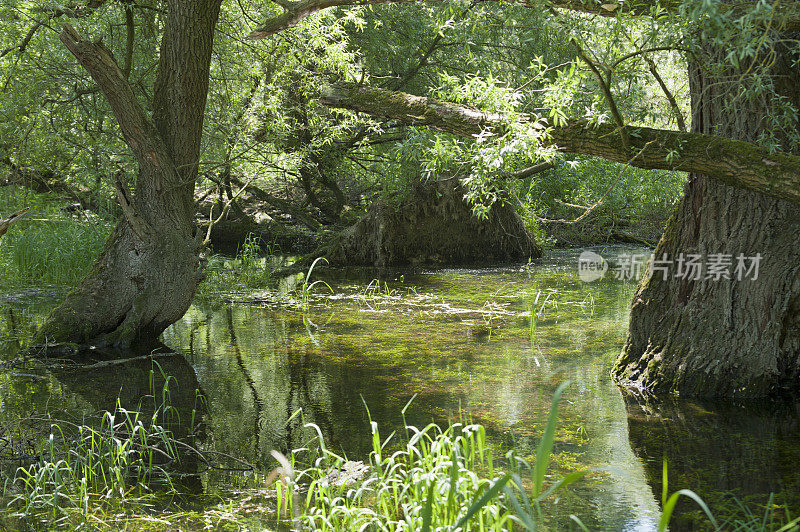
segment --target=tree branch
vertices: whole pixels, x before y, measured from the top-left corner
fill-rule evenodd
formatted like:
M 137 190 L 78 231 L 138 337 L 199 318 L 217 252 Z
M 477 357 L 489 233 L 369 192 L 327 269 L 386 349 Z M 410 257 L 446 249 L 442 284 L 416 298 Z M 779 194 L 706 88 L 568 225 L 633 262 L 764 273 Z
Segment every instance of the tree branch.
M 166 176 L 172 184 L 180 182 L 176 170 L 163 139 L 152 121 L 146 114 L 136 97 L 131 86 L 116 62 L 111 52 L 101 43 L 88 41 L 82 38 L 71 25 L 65 24 L 59 38 L 63 43 L 89 73 L 105 95 L 118 122 L 123 136 L 133 152 L 142 172 L 148 171 L 160 176 Z
M 612 115 L 619 128 L 619 132 L 624 149 L 630 149 L 630 141 L 627 129 L 623 118 L 617 106 L 610 88 L 611 79 L 611 75 L 608 73 L 608 79 L 604 78 L 599 69 L 584 51 L 576 40 L 572 38 L 572 43 L 575 47 L 579 58 L 586 63 L 600 85 L 603 94 L 610 109 Z
M 341 6 L 351 6 L 374 5 L 389 3 L 409 3 L 415 0 L 300 0 L 293 2 L 275 2 L 285 8 L 283 13 L 268 20 L 262 25 L 248 35 L 248 39 L 262 39 L 269 36 L 294 26 L 307 16 L 327 8 Z
M 132 66 L 135 35 L 135 29 L 132 3 L 126 3 L 124 7 L 125 13 L 126 35 L 126 44 L 125 55 L 122 69 L 125 79 L 129 79 Z
M 85 5 L 74 5 L 70 7 L 62 6 L 52 9 L 46 10 L 48 15 L 45 19 L 35 22 L 20 43 L 10 47 L 0 52 L 0 58 L 15 50 L 22 54 L 25 50 L 34 36 L 41 27 L 46 25 L 51 20 L 63 16 L 74 18 L 86 16 L 92 13 L 104 4 L 106 0 L 92 0 Z M 39 9 L 39 11 L 45 11 L 45 9 Z
M 78 185 L 73 186 L 67 183 L 64 178 L 53 171 L 48 171 L 41 173 L 20 167 L 7 156 L 0 160 L 0 164 L 8 165 L 9 171 L 4 177 L 0 178 L 0 187 L 16 185 L 21 186 L 40 194 L 53 193 L 69 200 L 73 200 L 80 204 L 82 209 L 97 211 L 98 207 L 97 199 L 91 189 Z
M 543 162 L 514 172 L 509 174 L 507 177 L 513 179 L 524 179 L 534 175 L 554 168 L 556 166 L 551 162 Z
M 584 122 L 573 122 L 564 126 L 550 129 L 549 137 L 543 140 L 546 145 L 558 147 L 562 152 L 591 155 L 645 169 L 658 169 L 694 172 L 740 188 L 744 188 L 800 204 L 800 157 L 782 152 L 772 153 L 767 149 L 751 143 L 707 134 L 682 132 L 641 127 L 629 128 L 630 149 L 624 148 L 618 138 L 616 125 L 591 126 Z M 349 84 L 338 84 L 324 88 L 320 101 L 330 107 L 343 108 L 432 128 L 462 136 L 473 137 L 489 127 L 503 132 L 506 126 L 500 116 L 462 105 L 396 92 Z M 521 114 L 520 121 L 531 121 L 532 117 Z
M 674 96 L 658 72 L 655 61 L 648 56 L 643 54 L 643 58 L 648 65 L 650 71 L 656 81 L 662 90 L 670 105 L 670 107 L 676 119 L 679 131 L 686 132 L 687 128 L 683 115 Z
M 0 237 L 2 237 L 8 230 L 10 226 L 21 218 L 30 208 L 26 208 L 13 214 L 6 219 L 0 219 Z
M 614 2 L 610 0 L 549 0 L 544 4 L 549 7 L 608 17 L 627 16 L 650 16 L 657 7 L 667 12 L 677 13 L 683 0 L 633 0 Z M 304 18 L 316 12 L 330 7 L 345 6 L 374 5 L 388 3 L 408 3 L 414 0 L 300 0 L 293 2 L 285 0 L 275 2 L 285 8 L 283 13 L 268 20 L 247 37 L 251 39 L 261 39 L 292 27 Z M 781 31 L 800 31 L 800 1 L 774 2 L 774 28 Z M 741 16 L 751 5 L 747 2 L 728 5 L 724 4 L 717 7 L 721 10 L 730 10 L 734 16 Z M 527 7 L 542 10 L 542 3 L 535 0 L 492 0 L 519 4 Z M 433 3 L 441 0 L 426 0 Z

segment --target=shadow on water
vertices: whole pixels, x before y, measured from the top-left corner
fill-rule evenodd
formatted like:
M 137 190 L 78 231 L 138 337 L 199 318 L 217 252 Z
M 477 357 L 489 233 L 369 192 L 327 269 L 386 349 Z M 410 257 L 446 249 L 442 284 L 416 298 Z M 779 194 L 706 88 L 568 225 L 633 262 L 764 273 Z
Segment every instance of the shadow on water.
M 205 401 L 193 367 L 188 363 L 183 355 L 174 353 L 164 346 L 160 349 L 150 350 L 144 353 L 133 351 L 94 352 L 92 356 L 84 356 L 71 367 L 50 371 L 53 378 L 58 381 L 64 392 L 77 396 L 96 412 L 113 411 L 117 407 L 140 414 L 146 420 L 151 418 L 159 406 L 166 405 L 159 413 L 158 424 L 170 432 L 176 441 L 186 443 L 203 440 L 205 435 Z M 169 465 L 171 477 L 184 492 L 199 493 L 204 490 L 199 474 L 200 459 L 195 452 L 180 452 L 180 462 Z
M 695 491 L 709 504 L 718 520 L 723 521 L 742 512 L 741 504 L 749 507 L 761 519 L 770 494 L 776 494 L 775 503 L 793 509 L 792 515 L 796 517 L 800 508 L 800 404 L 768 401 L 732 404 L 720 401 L 670 399 L 658 401 L 639 401 L 631 397 L 626 397 L 631 447 L 644 464 L 648 480 L 656 493 L 661 494 L 663 460 L 668 463 L 668 487 L 670 492 L 688 488 Z M 671 524 L 671 530 L 697 530 L 709 525 L 694 502 L 682 499 L 677 510 L 679 515 Z
M 710 497 L 731 489 L 742 499 L 798 493 L 798 411 L 768 406 L 761 413 L 720 405 L 677 403 L 661 406 L 628 404 L 610 378 L 610 370 L 624 340 L 634 282 L 607 278 L 591 283 L 580 282 L 576 270 L 578 251 L 557 252 L 538 265 L 482 270 L 363 272 L 335 271 L 325 278 L 335 293 L 316 293 L 306 313 L 265 289 L 250 297 L 219 295 L 199 297 L 184 318 L 164 332 L 163 342 L 183 356 L 156 358 L 162 371 L 176 380 L 170 387 L 171 400 L 182 421 L 197 415 L 196 390 L 203 389 L 207 411 L 203 451 L 246 460 L 266 472 L 273 468 L 272 448 L 286 453 L 310 444 L 306 422 L 318 425 L 329 449 L 355 460 L 367 458 L 372 446 L 366 404 L 385 437 L 402 428 L 404 407 L 414 398 L 404 417 L 412 425 L 423 426 L 431 422 L 472 421 L 484 424 L 497 457 L 513 447 L 517 455 L 532 462 L 555 388 L 566 379 L 574 382 L 562 400 L 552 471 L 554 479 L 578 467 L 611 466 L 615 472 L 578 483 L 548 508 L 554 529 L 564 529 L 572 512 L 593 530 L 655 530 L 659 514 L 661 459 L 666 455 L 670 463 L 670 491 L 688 487 Z M 4 420 L 44 413 L 76 416 L 113 408 L 117 397 L 132 408 L 150 393 L 151 362 L 133 362 L 123 365 L 36 374 L 24 370 L 6 371 L 0 378 Z M 0 348 L 8 361 L 49 308 L 52 298 L 0 300 Z M 215 470 L 194 462 L 194 489 L 221 495 L 249 484 L 240 472 Z M 685 506 L 684 521 L 690 524 L 696 508 Z M 602 250 L 607 258 L 626 250 Z M 789 501 L 798 515 L 797 501 Z
M 111 412 L 121 419 L 123 410 L 136 413 L 146 427 L 157 413 L 156 423 L 168 431 L 175 442 L 182 446 L 178 461 L 165 458 L 157 464 L 170 474 L 170 480 L 182 493 L 198 494 L 204 491 L 200 475 L 203 465 L 199 454 L 187 450 L 204 439 L 206 418 L 205 403 L 194 369 L 181 354 L 176 354 L 164 346 L 147 351 L 93 350 L 62 360 L 18 357 L 6 360 L 2 390 L 3 409 L 0 424 L 6 446 L 1 458 L 4 466 L 18 467 L 35 461 L 45 450 L 44 443 L 52 431 L 68 440 L 79 425 L 99 426 L 104 412 Z

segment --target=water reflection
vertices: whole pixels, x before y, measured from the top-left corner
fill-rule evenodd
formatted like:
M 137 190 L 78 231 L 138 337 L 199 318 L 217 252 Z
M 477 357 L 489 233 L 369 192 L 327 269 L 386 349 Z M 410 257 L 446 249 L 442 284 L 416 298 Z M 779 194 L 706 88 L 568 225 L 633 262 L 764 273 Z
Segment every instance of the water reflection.
M 771 493 L 776 494 L 775 502 L 794 509 L 793 514 L 796 518 L 800 500 L 800 404 L 771 402 L 733 404 L 716 401 L 680 400 L 676 398 L 659 401 L 641 401 L 629 396 L 626 400 L 631 446 L 644 463 L 649 483 L 653 486 L 655 493 L 661 493 L 663 460 L 668 463 L 668 485 L 670 493 L 685 488 L 696 492 L 711 506 L 718 520 L 724 520 L 736 513 L 741 514 L 740 503 L 748 506 L 760 517 Z M 694 503 L 683 499 L 676 510 L 682 515 L 670 526 L 674 530 L 696 530 L 702 528 L 699 509 Z
M 414 397 L 405 418 L 419 427 L 432 421 L 471 420 L 485 424 L 500 456 L 513 446 L 521 457 L 531 460 L 556 387 L 565 379 L 576 381 L 563 405 L 554 475 L 559 475 L 578 465 L 613 464 L 622 474 L 595 479 L 559 501 L 554 509 L 559 523 L 575 512 L 592 528 L 652 530 L 659 511 L 645 479 L 644 470 L 628 444 L 624 402 L 609 377 L 610 365 L 624 339 L 627 308 L 633 284 L 609 281 L 588 285 L 576 279 L 572 255 L 565 255 L 529 272 L 522 268 L 497 270 L 432 272 L 389 272 L 382 277 L 380 292 L 365 290 L 375 272 L 359 277 L 350 271 L 326 278 L 336 294 L 316 298 L 309 312 L 276 308 L 270 302 L 230 305 L 213 300 L 198 300 L 184 319 L 165 334 L 166 343 L 187 353 L 208 396 L 213 427 L 209 446 L 221 452 L 237 454 L 268 468 L 271 448 L 286 452 L 305 444 L 304 422 L 319 426 L 330 450 L 356 458 L 364 458 L 372 448 L 365 403 L 384 436 L 401 428 L 403 407 Z M 228 478 L 208 476 L 210 489 L 223 489 Z M 530 312 L 540 313 L 532 331 Z
M 160 408 L 158 424 L 170 431 L 177 441 L 193 445 L 202 440 L 205 434 L 205 409 L 201 391 L 194 369 L 183 356 L 172 352 L 165 347 L 144 353 L 131 351 L 94 351 L 90 356 L 84 355 L 66 368 L 50 371 L 52 378 L 60 384 L 62 393 L 76 396 L 85 404 L 89 412 L 115 411 L 118 407 L 131 412 L 138 412 L 146 424 Z M 199 455 L 184 448 L 179 464 L 170 464 L 170 474 L 184 492 L 200 493 L 203 488 L 199 473 Z
M 593 530 L 655 530 L 659 512 L 661 457 L 670 457 L 670 488 L 714 486 L 717 478 L 724 479 L 724 489 L 751 489 L 742 493 L 797 490 L 797 414 L 768 407 L 766 416 L 747 418 L 740 409 L 728 411 L 718 406 L 677 404 L 666 414 L 650 405 L 627 405 L 608 375 L 624 339 L 633 284 L 607 279 L 588 284 L 576 278 L 577 252 L 559 252 L 528 271 L 524 266 L 494 270 L 427 272 L 340 272 L 327 278 L 335 294 L 315 296 L 308 313 L 276 302 L 267 292 L 252 304 L 230 303 L 227 295 L 198 299 L 184 318 L 165 333 L 162 341 L 184 356 L 156 361 L 177 381 L 170 391 L 184 420 L 196 406 L 195 390 L 203 389 L 208 410 L 204 450 L 245 459 L 263 469 L 272 468 L 270 450 L 290 451 L 307 444 L 306 422 L 318 425 L 330 449 L 357 460 L 366 457 L 372 447 L 366 405 L 385 437 L 402 426 L 402 409 L 414 397 L 405 417 L 413 425 L 464 419 L 483 423 L 499 455 L 513 446 L 523 458 L 532 459 L 556 387 L 567 378 L 574 382 L 562 404 L 553 473 L 555 478 L 577 466 L 611 466 L 615 473 L 581 483 L 551 506 L 559 530 L 574 512 Z M 32 379 L 9 371 L 2 380 L 3 417 L 53 410 L 55 405 L 69 413 L 107 408 L 121 391 L 127 404 L 134 404 L 148 389 L 143 380 L 151 365 L 138 368 L 109 368 Z M 0 301 L 0 347 L 9 358 L 48 308 L 48 301 Z M 241 475 L 210 470 L 199 475 L 206 493 L 222 492 L 243 482 Z M 751 462 L 737 477 L 736 456 Z M 376 274 L 381 276 L 379 290 L 366 288 Z M 745 482 L 757 470 L 759 482 Z

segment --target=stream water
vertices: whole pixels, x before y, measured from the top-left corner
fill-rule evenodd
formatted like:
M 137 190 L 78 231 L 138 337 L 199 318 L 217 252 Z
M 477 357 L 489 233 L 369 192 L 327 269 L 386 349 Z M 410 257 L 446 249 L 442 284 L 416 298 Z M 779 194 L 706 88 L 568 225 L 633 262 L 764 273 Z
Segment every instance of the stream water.
M 581 482 L 549 506 L 554 523 L 567 523 L 569 514 L 576 514 L 592 530 L 655 530 L 660 513 L 662 462 L 668 460 L 670 492 L 688 487 L 706 498 L 720 519 L 749 503 L 757 513 L 771 492 L 797 516 L 800 512 L 800 405 L 791 403 L 727 404 L 672 400 L 650 405 L 625 399 L 608 375 L 625 339 L 629 305 L 636 283 L 606 278 L 588 284 L 577 276 L 578 251 L 555 251 L 539 264 L 480 270 L 392 271 L 344 271 L 324 274 L 329 287 L 317 283 L 305 311 L 276 292 L 208 293 L 199 297 L 184 318 L 164 332 L 163 342 L 181 356 L 156 359 L 164 373 L 171 375 L 169 393 L 176 412 L 187 416 L 203 402 L 206 406 L 203 447 L 271 470 L 270 450 L 292 451 L 305 443 L 304 421 L 318 424 L 329 448 L 355 459 L 366 459 L 372 446 L 367 411 L 386 435 L 403 425 L 403 408 L 409 424 L 469 420 L 484 424 L 499 454 L 511 448 L 522 458 L 532 459 L 557 386 L 565 380 L 573 381 L 562 400 L 551 480 L 579 467 L 608 466 L 608 473 Z M 134 364 L 73 372 L 38 372 L 16 367 L 0 375 L 1 422 L 8 424 L 18 417 L 47 414 L 77 417 L 113 407 L 117 397 L 133 399 L 149 392 L 151 365 Z M 0 353 L 9 360 L 59 297 L 57 291 L 41 288 L 0 295 Z M 209 470 L 198 477 L 196 489 L 223 494 L 248 482 L 242 473 Z M 700 510 L 687 502 L 673 528 L 691 528 Z M 609 248 L 601 251 L 608 258 L 631 249 Z

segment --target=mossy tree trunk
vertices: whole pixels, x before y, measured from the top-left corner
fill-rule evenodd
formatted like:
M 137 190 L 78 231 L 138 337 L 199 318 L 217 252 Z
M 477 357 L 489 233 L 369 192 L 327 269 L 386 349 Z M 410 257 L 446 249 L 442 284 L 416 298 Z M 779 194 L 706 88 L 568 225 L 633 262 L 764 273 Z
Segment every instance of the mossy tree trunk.
M 168 11 L 154 91 L 152 118 L 144 110 L 110 51 L 100 43 L 85 40 L 71 27 L 65 26 L 60 39 L 93 78 L 108 100 L 122 132 L 138 163 L 138 176 L 133 193 L 129 191 L 121 172 L 117 177 L 117 193 L 123 212 L 92 272 L 50 315 L 39 332 L 39 340 L 126 345 L 155 340 L 166 327 L 181 317 L 188 308 L 202 275 L 199 253 L 201 239 L 194 223 L 195 207 L 193 193 L 197 173 L 213 36 L 221 0 L 169 0 L 166 4 Z
M 464 198 L 466 191 L 457 179 L 444 179 L 436 182 L 417 185 L 407 198 L 395 204 L 384 200 L 375 201 L 364 216 L 354 225 L 342 232 L 334 242 L 327 257 L 333 265 L 363 265 L 379 267 L 427 264 L 431 265 L 484 264 L 525 260 L 539 258 L 542 253 L 541 245 L 535 241 L 512 205 L 501 200 L 495 203 L 484 220 L 474 216 L 470 205 Z
M 716 253 L 731 257 L 731 279 L 716 279 L 705 270 L 699 279 L 678 275 L 673 267 L 665 280 L 661 270 L 641 284 L 633 300 L 628 338 L 615 369 L 615 377 L 624 386 L 655 393 L 677 392 L 683 395 L 702 396 L 753 397 L 800 391 L 800 206 L 796 204 L 727 185 L 698 174 L 691 174 L 682 200 L 655 251 L 655 257 L 673 260 L 693 254 L 701 255 L 706 266 Z M 773 103 L 770 99 L 742 97 L 746 88 L 735 81 L 744 78 L 744 70 L 711 73 L 700 64 L 724 64 L 724 51 L 710 51 L 704 61 L 690 65 L 694 131 L 754 142 L 765 131 Z M 793 65 L 798 57 L 776 46 L 771 76 L 777 93 L 796 108 L 800 107 L 800 71 Z M 738 256 L 753 257 L 760 254 L 758 277 L 753 273 L 740 281 L 734 273 Z M 796 173 L 795 183 L 800 182 L 800 173 Z

